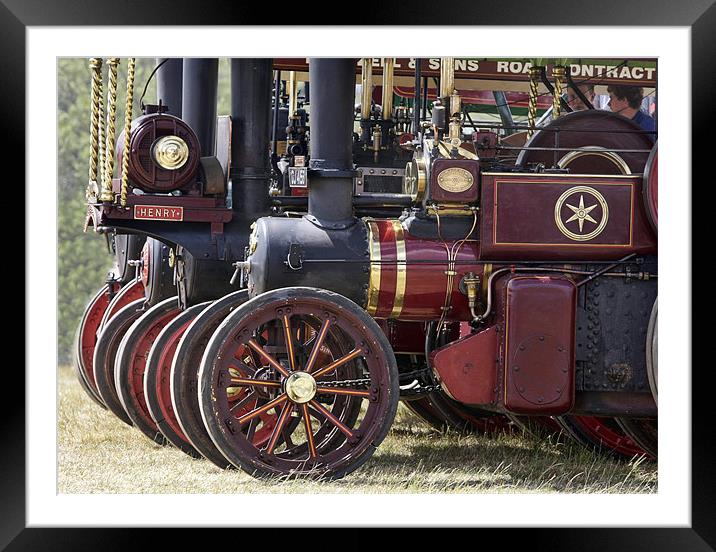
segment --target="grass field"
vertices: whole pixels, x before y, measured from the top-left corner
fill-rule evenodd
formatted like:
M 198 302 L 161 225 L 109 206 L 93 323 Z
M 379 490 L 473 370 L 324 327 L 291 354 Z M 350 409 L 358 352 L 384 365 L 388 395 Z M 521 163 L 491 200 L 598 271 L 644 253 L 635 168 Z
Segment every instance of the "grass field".
M 642 458 L 620 461 L 592 453 L 564 438 L 549 442 L 540 442 L 522 434 L 503 434 L 490 438 L 480 435 L 438 434 L 401 406 L 391 432 L 370 460 L 350 476 L 336 482 L 283 481 L 274 483 L 260 482 L 239 471 L 223 471 L 204 460 L 195 460 L 176 449 L 157 445 L 92 402 L 82 390 L 71 367 L 61 367 L 59 371 L 58 456 L 58 493 L 75 493 L 353 493 L 651 493 L 657 490 L 657 465 Z

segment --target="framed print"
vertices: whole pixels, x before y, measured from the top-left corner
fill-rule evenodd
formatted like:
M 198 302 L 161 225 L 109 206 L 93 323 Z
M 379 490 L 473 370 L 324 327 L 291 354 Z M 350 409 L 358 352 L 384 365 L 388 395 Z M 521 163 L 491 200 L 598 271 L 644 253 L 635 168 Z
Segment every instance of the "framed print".
M 307 23 L 280 21 L 274 12 L 213 3 L 91 4 L 2 1 L 2 103 L 9 157 L 26 152 L 21 176 L 7 180 L 8 194 L 24 198 L 26 371 L 6 370 L 10 403 L 4 418 L 3 521 L 0 542 L 10 550 L 134 545 L 129 527 L 252 527 L 246 538 L 271 544 L 271 528 L 310 528 L 327 543 L 371 542 L 376 527 L 494 528 L 521 545 L 555 550 L 714 549 L 714 439 L 706 395 L 713 387 L 709 364 L 692 361 L 693 244 L 690 183 L 704 173 L 714 90 L 712 75 L 716 10 L 709 0 L 681 6 L 660 2 L 565 5 L 518 3 L 440 7 L 419 2 L 398 13 L 388 6 L 355 6 L 346 22 L 315 25 L 308 7 L 296 7 Z M 603 106 L 606 142 L 572 141 L 578 105 Z M 628 460 L 604 462 L 557 438 L 560 431 L 598 449 L 609 441 Z M 655 115 L 661 132 L 662 262 L 657 257 Z M 550 448 L 505 435 L 540 415 Z M 663 359 L 661 447 L 656 444 L 656 355 Z M 117 263 L 107 278 L 97 253 L 102 231 Z M 410 447 L 415 420 L 452 428 L 445 435 L 423 431 Z M 653 349 L 635 352 L 629 333 L 648 332 Z M 241 243 L 230 236 L 238 219 L 254 224 Z M 91 236 L 69 246 L 67 223 Z M 657 285 L 663 288 L 661 326 L 655 321 Z M 141 537 L 159 546 L 182 532 Z M 558 137 L 534 129 L 541 116 Z M 441 399 L 404 401 L 421 392 Z M 471 92 L 471 78 L 491 83 Z M 516 463 L 539 457 L 532 470 Z M 77 374 L 68 367 L 77 348 Z M 396 159 L 385 161 L 392 140 Z M 497 440 L 475 440 L 493 431 Z

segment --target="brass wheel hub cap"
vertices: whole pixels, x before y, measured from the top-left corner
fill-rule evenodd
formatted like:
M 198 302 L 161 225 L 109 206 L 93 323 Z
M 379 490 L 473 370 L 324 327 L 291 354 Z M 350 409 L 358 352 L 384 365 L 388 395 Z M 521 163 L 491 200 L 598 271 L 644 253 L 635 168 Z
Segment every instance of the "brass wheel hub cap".
M 293 402 L 301 404 L 309 402 L 316 395 L 316 382 L 314 378 L 306 372 L 295 372 L 286 379 L 285 386 L 285 390 L 288 397 Z

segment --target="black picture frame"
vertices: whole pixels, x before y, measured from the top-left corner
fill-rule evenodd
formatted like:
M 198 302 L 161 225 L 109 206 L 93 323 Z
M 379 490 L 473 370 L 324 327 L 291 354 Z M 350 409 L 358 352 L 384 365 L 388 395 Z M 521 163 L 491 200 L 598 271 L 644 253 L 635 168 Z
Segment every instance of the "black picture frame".
M 490 25 L 570 25 L 685 26 L 691 28 L 691 72 L 693 164 L 691 168 L 692 181 L 712 186 L 706 179 L 708 165 L 713 156 L 713 136 L 708 134 L 716 97 L 713 56 L 716 51 L 716 7 L 713 0 L 692 1 L 686 4 L 662 0 L 637 1 L 611 0 L 576 4 L 557 0 L 486 2 L 429 3 L 422 0 L 400 6 L 382 2 L 357 3 L 331 24 Z M 240 2 L 167 0 L 114 2 L 110 0 L 78 1 L 0 0 L 0 103 L 5 139 L 5 164 L 20 169 L 15 182 L 24 181 L 24 162 L 9 159 L 22 151 L 27 155 L 25 140 L 26 87 L 25 82 L 26 26 L 101 25 L 220 25 L 277 23 L 275 6 L 246 5 Z M 690 528 L 669 528 L 501 529 L 489 530 L 512 548 L 522 547 L 540 550 L 600 551 L 613 550 L 715 550 L 716 542 L 716 441 L 710 420 L 714 378 L 711 364 L 699 365 L 692 363 L 692 524 Z M 25 528 L 25 422 L 24 393 L 14 392 L 15 405 L 5 408 L 0 420 L 3 438 L 0 459 L 0 547 L 10 550 L 87 550 L 160 546 L 165 549 L 186 539 L 183 531 L 165 530 L 155 532 L 114 529 Z M 363 549 L 375 542 L 372 529 L 348 529 L 356 535 L 333 537 L 334 530 L 321 530 L 320 548 L 341 548 L 334 539 L 339 539 L 352 549 Z M 286 10 L 284 16 L 292 25 L 316 24 L 314 17 L 327 9 L 302 3 L 293 10 Z M 24 389 L 24 372 L 7 369 L 4 375 L 6 389 Z M 422 530 L 398 536 L 402 547 L 425 540 Z M 242 530 L 241 545 L 251 544 L 261 536 L 254 530 Z M 456 545 L 487 546 L 470 533 L 463 542 L 450 538 Z M 685 278 L 691 278 L 691 267 L 683 267 Z M 559 526 L 559 512 L 555 512 L 554 526 Z M 710 234 L 693 231 L 693 238 Z M 691 296 L 685 293 L 684 300 L 691 304 Z

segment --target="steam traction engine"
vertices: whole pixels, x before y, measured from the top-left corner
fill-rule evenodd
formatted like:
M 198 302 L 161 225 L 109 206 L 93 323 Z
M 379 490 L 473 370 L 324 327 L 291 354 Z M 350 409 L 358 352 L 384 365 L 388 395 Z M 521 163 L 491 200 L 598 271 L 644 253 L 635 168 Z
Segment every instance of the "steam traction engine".
M 443 60 L 440 95 L 429 121 L 420 121 L 415 102 L 411 140 L 395 131 L 396 117 L 384 104 L 379 118 L 361 105 L 361 133 L 354 139 L 354 105 L 357 59 L 310 59 L 310 156 L 304 164 L 290 162 L 291 186 L 308 190 L 308 195 L 269 195 L 268 160 L 271 60 L 233 60 L 230 163 L 209 100 L 192 112 L 186 102 L 192 87 L 191 71 L 212 70 L 211 60 L 183 60 L 182 119 L 168 113 L 162 102 L 134 122 L 118 153 L 121 177 L 101 184 L 117 194 L 89 198 L 90 220 L 97 230 L 149 235 L 171 250 L 166 263 L 156 253 L 135 263 L 157 282 L 170 262 L 178 292 L 131 300 L 95 327 L 92 366 L 79 366 L 84 383 L 99 402 L 155 440 L 171 442 L 188 453 L 259 476 L 295 474 L 335 478 L 351 472 L 365 462 L 387 434 L 400 399 L 432 425 L 482 431 L 520 426 L 564 429 L 582 443 L 628 455 L 656 453 L 657 146 L 627 118 L 604 112 L 568 113 L 532 135 L 515 164 L 503 160 L 497 134 L 477 131 L 467 143 L 450 59 Z M 399 194 L 390 179 L 374 181 L 374 189 L 356 189 L 369 164 L 387 167 L 406 161 Z M 160 76 L 160 98 L 172 75 L 166 66 Z M 365 89 L 367 64 L 363 63 L 363 103 L 370 101 Z M 107 311 L 106 301 L 96 301 L 95 312 Z M 548 147 L 557 133 L 560 146 Z

